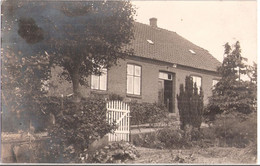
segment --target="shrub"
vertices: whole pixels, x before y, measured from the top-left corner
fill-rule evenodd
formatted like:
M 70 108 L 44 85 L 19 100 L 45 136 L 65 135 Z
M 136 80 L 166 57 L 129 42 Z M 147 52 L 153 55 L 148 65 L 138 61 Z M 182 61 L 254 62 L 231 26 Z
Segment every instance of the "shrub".
M 214 139 L 219 141 L 219 146 L 223 146 L 238 147 L 243 148 L 249 145 L 249 144 L 256 143 L 257 135 L 257 126 L 256 113 L 249 115 L 244 115 L 240 113 L 234 113 L 232 114 L 224 114 L 216 116 L 216 120 L 214 122 L 212 127 L 210 127 L 208 131 L 204 130 L 202 130 L 204 134 L 204 138 Z
M 132 138 L 133 142 L 134 145 L 143 147 L 161 149 L 167 148 L 174 149 L 189 148 L 195 146 L 204 147 L 208 147 L 210 146 L 208 142 L 209 141 L 204 142 L 203 135 L 198 129 L 195 129 L 191 127 L 189 129 L 183 130 L 178 129 L 171 127 L 165 127 L 165 128 L 157 130 L 156 132 L 146 133 L 134 135 Z
M 131 125 L 136 125 L 150 123 L 148 124 L 153 124 L 158 122 L 164 118 L 168 117 L 166 116 L 168 112 L 166 108 L 164 106 L 156 104 L 157 103 L 150 104 L 152 103 L 143 103 L 131 102 L 129 103 L 131 110 L 130 114 L 131 116 Z
M 117 94 L 113 93 L 112 93 L 110 94 L 109 94 L 108 98 L 110 99 L 108 100 L 122 101 L 125 99 L 121 96 Z
M 176 149 L 182 148 L 186 148 L 191 146 L 190 141 L 192 140 L 187 139 L 185 132 L 182 130 L 168 127 L 158 131 L 158 140 L 159 140 L 163 143 L 166 148 L 178 148 Z
M 211 127 L 203 128 L 200 130 L 203 136 L 203 139 L 211 140 L 212 142 L 217 138 L 214 128 L 210 126 Z
M 131 138 L 133 142 L 134 145 L 137 146 L 145 147 L 150 148 L 162 149 L 166 147 L 165 146 L 158 138 L 158 133 L 156 132 L 151 132 L 149 133 L 145 133 L 133 135 Z
M 96 151 L 93 155 L 94 156 L 90 156 L 88 162 L 95 163 L 119 163 L 124 162 L 128 160 L 133 160 L 140 156 L 139 152 L 136 150 L 135 146 L 127 142 L 126 142 L 120 141 L 122 142 L 116 142 L 110 143 L 102 148 Z
M 46 103 L 50 101 L 51 97 L 38 97 L 36 101 L 40 101 L 39 105 L 33 109 L 35 110 L 30 112 L 26 111 L 11 111 L 7 106 L 3 104 L 2 123 L 2 128 L 1 128 L 3 132 L 19 132 L 24 131 L 22 132 L 27 132 L 30 130 L 30 126 L 34 127 L 34 132 L 41 132 L 46 130 L 50 124 L 50 118 L 48 113 L 46 113 L 45 104 Z M 26 107 L 22 106 L 20 106 L 24 109 Z M 30 108 L 30 105 L 25 106 Z
M 64 98 L 60 105 L 57 100 L 49 104 L 55 108 L 51 108 L 56 110 L 54 112 L 56 121 L 55 125 L 50 127 L 49 132 L 50 137 L 51 135 L 50 146 L 50 153 L 53 157 L 54 162 L 67 162 L 72 161 L 79 162 L 79 156 L 85 153 L 85 151 L 92 142 L 97 139 L 102 137 L 109 132 L 115 127 L 108 124 L 106 120 L 106 103 L 104 99 L 98 98 L 88 98 L 82 99 L 80 103 L 76 103 L 71 101 L 70 99 Z
M 188 77 L 188 75 L 185 80 L 185 90 L 183 84 L 180 85 L 180 91 L 179 95 L 177 95 L 178 106 L 180 117 L 181 126 L 180 127 L 183 131 L 186 125 L 190 125 L 196 128 L 200 128 L 201 123 L 202 123 L 203 103 L 203 93 L 201 88 L 200 90 L 200 94 L 198 94 L 198 89 L 195 82 L 195 84 L 193 84 L 192 77 Z

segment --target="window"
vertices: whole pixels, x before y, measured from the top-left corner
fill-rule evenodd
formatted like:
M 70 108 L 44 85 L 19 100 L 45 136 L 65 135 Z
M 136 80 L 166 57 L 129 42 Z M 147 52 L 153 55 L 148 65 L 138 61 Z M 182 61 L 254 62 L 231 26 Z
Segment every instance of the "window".
M 189 53 L 196 54 L 195 51 L 194 51 L 190 49 L 189 51 L 191 52 Z
M 167 73 L 161 72 L 159 72 L 159 78 L 165 80 L 172 80 L 172 75 Z
M 153 45 L 155 43 L 151 40 L 147 40 L 148 43 Z
M 98 75 L 91 75 L 91 89 L 103 90 L 107 90 L 107 69 L 103 68 L 102 70 L 102 74 L 100 76 Z
M 214 80 L 213 78 L 212 86 L 214 90 L 215 86 L 219 81 L 218 80 Z
M 129 94 L 140 95 L 141 87 L 141 66 L 133 65 L 131 64 L 127 64 L 127 94 Z
M 202 78 L 198 76 L 191 76 L 193 80 L 194 86 L 196 82 L 196 84 L 198 89 L 198 93 L 200 93 L 200 89 L 202 85 Z

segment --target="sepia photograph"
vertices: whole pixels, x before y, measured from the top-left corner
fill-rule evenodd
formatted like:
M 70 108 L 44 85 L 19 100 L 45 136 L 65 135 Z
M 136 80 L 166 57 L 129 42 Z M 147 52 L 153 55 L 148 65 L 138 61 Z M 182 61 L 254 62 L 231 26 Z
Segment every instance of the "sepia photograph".
M 143 0 L 1 0 L 1 7 L 1 139 L 0 164 L 20 163 L 63 164 L 148 164 L 201 164 L 205 165 L 220 164 L 256 164 L 260 161 L 257 156 L 257 0 L 251 0 L 197 0 L 191 1 L 163 0 L 159 1 Z

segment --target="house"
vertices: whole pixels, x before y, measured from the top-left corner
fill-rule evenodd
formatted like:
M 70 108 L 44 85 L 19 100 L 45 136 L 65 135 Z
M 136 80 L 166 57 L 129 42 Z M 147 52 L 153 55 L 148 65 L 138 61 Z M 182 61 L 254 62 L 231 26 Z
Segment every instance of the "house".
M 213 86 L 217 81 L 220 78 L 216 71 L 217 67 L 221 63 L 216 59 L 206 50 L 190 42 L 176 33 L 157 27 L 157 18 L 150 18 L 150 25 L 139 23 L 136 22 L 134 31 L 135 39 L 126 47 L 134 49 L 135 55 L 118 61 L 118 65 L 114 66 L 110 70 L 103 69 L 103 74 L 100 76 L 93 75 L 88 78 L 89 88 L 81 87 L 81 91 L 84 97 L 93 94 L 99 94 L 107 97 L 110 94 L 116 94 L 122 96 L 127 101 L 136 100 L 139 102 L 148 102 L 152 103 L 157 102 L 164 103 L 167 107 L 170 113 L 178 113 L 177 108 L 177 101 L 176 96 L 179 92 L 180 84 L 184 84 L 185 78 L 187 76 L 192 76 L 198 87 L 202 87 L 204 94 L 204 103 L 208 103 L 208 97 L 211 96 L 211 91 Z M 52 77 L 50 91 L 51 95 L 68 95 L 72 93 L 72 87 L 70 83 L 62 81 L 59 82 L 59 86 L 57 86 L 57 75 L 61 69 L 57 67 L 52 71 Z
M 89 87 L 81 87 L 81 91 L 84 97 L 93 94 L 99 94 L 106 96 L 113 93 L 121 96 L 126 100 L 136 100 L 140 102 L 148 102 L 152 103 L 156 102 L 165 103 L 171 113 L 177 113 L 176 95 L 179 93 L 179 88 L 180 84 L 184 83 L 186 76 L 192 76 L 197 85 L 203 89 L 205 103 L 207 103 L 208 98 L 211 94 L 212 85 L 219 79 L 216 69 L 220 62 L 216 59 L 206 50 L 193 44 L 176 33 L 157 27 L 157 18 L 150 18 L 150 25 L 134 22 L 134 35 L 135 39 L 126 47 L 134 49 L 135 56 L 127 57 L 118 61 L 118 65 L 113 67 L 108 70 L 104 69 L 103 75 L 99 76 L 90 76 L 87 80 Z M 14 47 L 18 53 L 21 49 L 24 55 L 32 55 L 44 50 L 44 46 L 51 36 L 55 36 L 56 39 L 62 37 L 67 31 L 53 31 L 53 29 L 65 28 L 62 26 L 69 22 L 76 26 L 77 34 L 83 33 L 85 28 L 76 22 L 82 22 L 82 17 L 65 17 L 68 19 L 59 19 L 64 17 L 63 13 L 55 8 L 45 6 L 44 9 L 41 3 L 36 4 L 32 3 L 25 7 L 18 7 L 14 10 L 6 9 L 6 16 L 12 16 L 12 21 L 13 27 L 8 29 L 8 23 L 4 23 L 3 28 L 6 32 L 3 36 L 3 47 Z M 55 95 L 62 96 L 72 94 L 72 84 L 63 80 L 59 81 L 56 76 L 62 68 L 56 67 L 52 72 L 49 90 L 50 95 Z M 31 33 L 22 30 L 28 28 L 27 25 L 28 20 L 33 28 Z M 50 26 L 56 19 L 61 21 L 56 22 L 54 27 Z M 63 4 L 56 2 L 57 7 Z M 32 38 L 34 33 L 36 39 Z M 20 23 L 22 19 L 24 24 Z

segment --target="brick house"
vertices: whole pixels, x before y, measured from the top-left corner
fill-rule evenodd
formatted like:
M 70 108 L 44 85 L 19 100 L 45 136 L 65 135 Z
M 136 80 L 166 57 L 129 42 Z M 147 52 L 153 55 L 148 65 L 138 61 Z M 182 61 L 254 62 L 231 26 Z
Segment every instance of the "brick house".
M 135 38 L 128 47 L 134 49 L 135 56 L 127 57 L 125 60 L 121 59 L 118 61 L 118 65 L 113 67 L 107 71 L 105 68 L 103 71 L 103 75 L 99 76 L 92 75 L 88 79 L 89 87 L 81 87 L 81 91 L 84 96 L 88 96 L 92 94 L 98 94 L 106 96 L 110 94 L 116 94 L 122 96 L 127 101 L 136 100 L 139 102 L 148 102 L 152 103 L 157 102 L 163 102 L 168 108 L 170 113 L 178 113 L 177 108 L 177 101 L 176 96 L 179 92 L 180 84 L 184 83 L 186 76 L 193 76 L 193 81 L 197 83 L 198 87 L 202 87 L 204 94 L 204 103 L 207 103 L 208 99 L 211 94 L 212 87 L 220 77 L 217 74 L 216 69 L 220 62 L 216 59 L 206 50 L 194 44 L 180 36 L 176 33 L 157 27 L 157 18 L 150 18 L 150 25 L 146 25 L 141 23 L 135 23 Z M 54 79 L 61 69 L 56 67 L 52 74 L 53 80 L 50 80 L 51 84 L 55 86 L 50 87 L 50 92 L 53 95 L 68 95 L 73 92 L 70 83 L 63 81 L 59 82 L 59 86 L 55 85 Z

